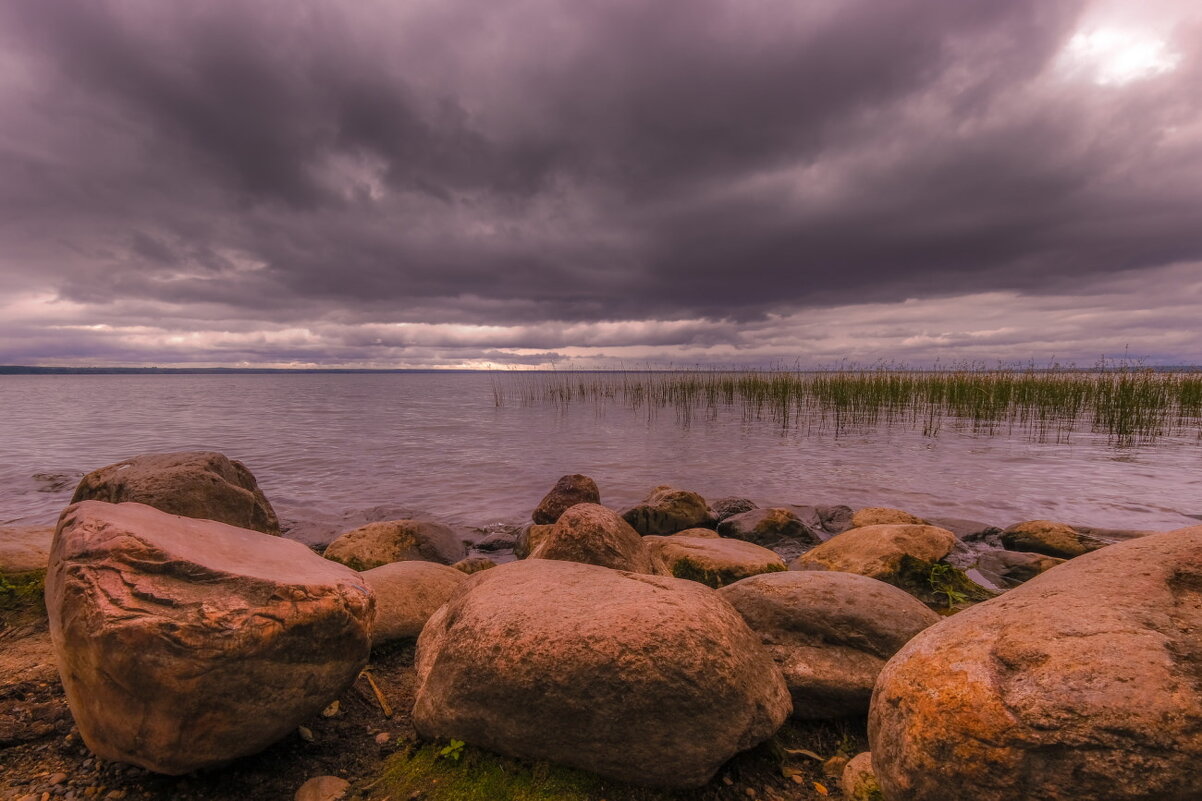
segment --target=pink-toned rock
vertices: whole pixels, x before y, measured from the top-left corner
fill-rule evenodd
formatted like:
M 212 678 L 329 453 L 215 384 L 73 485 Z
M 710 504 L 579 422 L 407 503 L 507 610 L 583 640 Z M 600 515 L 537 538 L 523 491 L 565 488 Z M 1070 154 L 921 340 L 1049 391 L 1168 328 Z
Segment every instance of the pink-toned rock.
M 116 504 L 126 502 L 142 503 L 172 514 L 221 522 L 270 534 L 280 534 L 277 515 L 259 487 L 253 474 L 241 463 L 216 452 L 186 452 L 144 454 L 98 469 L 84 476 L 76 488 L 71 504 L 86 500 L 96 500 Z
M 304 783 L 297 791 L 294 797 L 294 801 L 339 801 L 345 797 L 350 785 L 347 780 L 331 775 L 325 775 L 312 778 Z
M 876 525 L 893 525 L 897 524 L 926 525 L 926 521 L 912 514 L 900 509 L 885 507 L 866 507 L 856 510 L 851 519 L 852 528 Z
M 580 503 L 600 504 L 601 500 L 598 487 L 593 479 L 580 473 L 562 476 L 553 488 L 542 500 L 531 516 L 535 524 L 545 525 L 557 522 L 560 516 L 570 507 Z
M 704 498 L 696 493 L 667 486 L 659 486 L 654 489 L 644 501 L 624 511 L 621 516 L 641 535 L 670 535 L 686 529 L 714 524 Z
M 46 587 L 52 639 L 69 706 L 87 746 L 104 760 L 132 763 L 160 773 L 180 774 L 260 751 L 321 710 L 355 679 L 368 657 L 375 599 L 359 574 L 315 555 L 299 543 L 211 521 L 171 515 L 141 504 L 86 501 L 67 508 L 54 538 Z
M 47 567 L 54 528 L 45 526 L 24 526 L 20 527 L 0 527 L 0 575 L 24 574 L 44 571 Z
M 342 563 L 360 572 L 394 562 L 416 560 L 451 565 L 467 557 L 467 548 L 462 538 L 449 527 L 438 523 L 409 519 L 370 523 L 342 534 L 325 548 L 324 558 Z
M 455 588 L 468 578 L 466 573 L 454 567 L 423 561 L 401 561 L 364 571 L 361 575 L 375 593 L 377 608 L 372 638 L 374 647 L 396 640 L 416 637 L 431 615 L 448 600 Z
M 1103 547 L 1109 543 L 1095 537 L 1082 534 L 1073 527 L 1066 524 L 1045 520 L 1032 520 L 1014 524 L 1003 531 L 1001 535 L 1002 542 L 1007 549 L 1022 552 L 1032 552 L 1065 559 L 1070 559 Z
M 415 726 L 424 737 L 453 738 L 516 757 L 549 760 L 631 783 L 687 787 L 702 785 L 729 757 L 770 737 L 786 719 L 791 704 L 779 670 L 737 612 L 710 589 L 698 583 L 554 560 L 523 560 L 472 576 L 430 620 L 418 640 Z
M 799 557 L 791 569 L 822 569 L 854 573 L 894 583 L 904 571 L 908 560 L 929 564 L 937 561 L 948 555 L 957 542 L 952 532 L 932 526 L 899 524 L 895 525 L 875 525 L 850 529 L 817 546 Z
M 611 509 L 594 504 L 577 504 L 566 510 L 552 529 L 543 536 L 527 558 L 567 561 L 601 566 L 640 573 L 654 573 L 651 555 L 639 534 Z
M 649 536 L 642 539 L 652 554 L 653 563 L 662 564 L 666 574 L 703 583 L 712 587 L 721 587 L 758 574 L 787 570 L 784 560 L 772 550 L 741 540 L 720 538 L 711 531 L 711 536 L 686 536 L 678 534 L 665 537 Z

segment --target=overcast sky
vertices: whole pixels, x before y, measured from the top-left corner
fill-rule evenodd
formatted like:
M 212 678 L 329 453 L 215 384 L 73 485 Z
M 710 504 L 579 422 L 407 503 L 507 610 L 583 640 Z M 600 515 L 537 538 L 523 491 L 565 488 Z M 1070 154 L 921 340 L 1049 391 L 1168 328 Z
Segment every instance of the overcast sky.
M 1089 366 L 1105 355 L 1161 364 L 1202 363 L 1202 9 L 1195 0 L 512 0 L 169 2 L 162 0 L 1 0 L 0 5 L 0 363 L 57 365 L 488 366 L 727 365 L 1056 361 Z

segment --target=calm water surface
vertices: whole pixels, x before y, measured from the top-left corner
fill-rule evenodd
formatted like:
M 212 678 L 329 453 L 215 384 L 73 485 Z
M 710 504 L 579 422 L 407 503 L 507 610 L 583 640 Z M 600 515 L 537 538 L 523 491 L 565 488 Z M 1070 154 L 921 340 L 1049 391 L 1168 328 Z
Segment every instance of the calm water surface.
M 1196 441 L 1161 440 L 1157 445 L 1118 450 L 1088 434 L 1075 435 L 1071 444 L 1039 444 L 1020 437 L 972 435 L 947 424 L 935 439 L 906 430 L 884 430 L 841 436 L 784 431 L 770 422 L 744 421 L 738 409 L 682 426 L 670 410 L 656 415 L 618 407 L 495 407 L 488 374 L 278 374 L 274 375 L 0 376 L 0 523 L 52 523 L 68 500 L 80 474 L 141 452 L 216 449 L 249 465 L 284 522 L 301 538 L 323 539 L 314 520 L 330 531 L 363 520 L 424 514 L 465 528 L 523 521 L 560 474 L 581 472 L 596 478 L 606 505 L 620 507 L 635 502 L 657 483 L 692 489 L 709 498 L 741 494 L 762 504 L 809 503 L 897 506 L 923 516 L 966 517 L 1004 526 L 1022 519 L 1046 518 L 1101 527 L 1171 529 L 1202 520 L 1202 446 Z

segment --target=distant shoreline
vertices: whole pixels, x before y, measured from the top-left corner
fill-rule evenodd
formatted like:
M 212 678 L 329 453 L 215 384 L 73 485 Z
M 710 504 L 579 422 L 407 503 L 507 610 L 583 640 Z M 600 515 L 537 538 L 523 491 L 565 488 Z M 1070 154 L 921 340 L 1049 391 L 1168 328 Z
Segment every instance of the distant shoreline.
M 713 373 L 787 373 L 802 374 L 852 372 L 926 373 L 997 372 L 1044 373 L 1092 373 L 1131 370 L 1169 373 L 1202 371 L 1202 365 L 1185 365 L 1134 367 L 1059 367 L 1043 368 L 1015 367 L 886 368 L 853 366 L 829 368 L 787 369 L 768 367 L 617 368 L 611 369 L 526 369 L 404 368 L 346 368 L 186 367 L 71 367 L 0 365 L 0 375 L 229 375 L 262 374 L 493 374 L 538 373 L 543 374 L 570 373 L 591 374 L 624 373 L 632 374 Z

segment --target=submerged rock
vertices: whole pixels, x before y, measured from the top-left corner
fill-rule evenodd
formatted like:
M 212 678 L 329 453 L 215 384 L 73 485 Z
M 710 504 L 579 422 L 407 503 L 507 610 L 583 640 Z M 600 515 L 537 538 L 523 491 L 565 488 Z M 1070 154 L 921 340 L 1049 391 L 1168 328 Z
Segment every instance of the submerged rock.
M 670 535 L 683 530 L 696 527 L 712 527 L 713 522 L 705 501 L 698 493 L 662 486 L 656 488 L 645 501 L 623 512 L 622 516 L 640 535 Z
M 641 536 L 611 509 L 594 504 L 577 504 L 568 509 L 532 550 L 527 558 L 568 561 L 601 566 L 640 573 L 654 573 L 652 558 Z
M 644 542 L 657 562 L 663 565 L 665 571 L 674 577 L 692 580 L 717 588 L 757 574 L 786 570 L 785 561 L 773 551 L 751 543 L 719 537 L 711 531 L 709 536 L 700 537 L 678 534 L 667 537 L 645 537 Z
M 372 523 L 339 535 L 324 551 L 324 558 L 339 562 L 359 571 L 367 570 L 394 562 L 413 560 L 452 564 L 466 557 L 468 548 L 458 534 L 447 526 L 432 522 L 407 519 Z
M 455 588 L 468 578 L 466 573 L 453 567 L 425 561 L 403 561 L 388 564 L 362 572 L 361 576 L 375 593 L 377 609 L 372 636 L 373 647 L 397 640 L 416 637 L 431 615 L 448 600 Z
M 906 592 L 877 580 L 850 573 L 793 571 L 752 577 L 727 586 L 719 591 L 739 612 L 760 637 L 781 670 L 793 699 L 793 717 L 808 719 L 825 719 L 866 714 L 874 684 L 886 661 L 914 636 L 942 618 Z
M 257 752 L 291 732 L 304 719 L 317 713 L 353 681 L 367 661 L 375 605 L 372 593 L 358 573 L 316 556 L 302 544 L 211 521 L 171 515 L 141 504 L 86 501 L 65 510 L 53 546 L 45 590 L 53 644 L 67 700 L 85 743 L 99 758 L 138 765 L 160 773 L 181 774 Z
M 581 503 L 600 504 L 601 500 L 598 487 L 593 479 L 580 473 L 561 477 L 553 488 L 542 500 L 532 515 L 533 523 L 543 525 L 555 523 L 564 512 L 572 506 Z
M 72 504 L 86 500 L 96 500 L 116 504 L 124 502 L 142 503 L 172 514 L 217 521 L 270 534 L 280 534 L 280 528 L 276 513 L 260 489 L 254 476 L 243 464 L 216 452 L 199 451 L 144 454 L 93 471 L 81 479 L 71 500 Z
M 781 675 L 758 639 L 734 609 L 710 589 L 698 583 L 553 560 L 529 560 L 507 564 L 473 577 L 431 618 L 418 641 L 415 727 L 424 737 L 455 738 L 514 757 L 548 760 L 635 784 L 689 787 L 703 785 L 729 757 L 770 737 L 787 717 L 791 703 Z
M 921 801 L 1011 801 L 1015 799 L 1073 799 L 1077 801 L 1194 801 L 1202 784 L 1202 637 L 1202 525 L 1122 543 L 1071 560 L 996 599 L 963 612 L 918 635 L 887 664 L 877 683 L 868 723 L 873 761 L 885 797 Z

